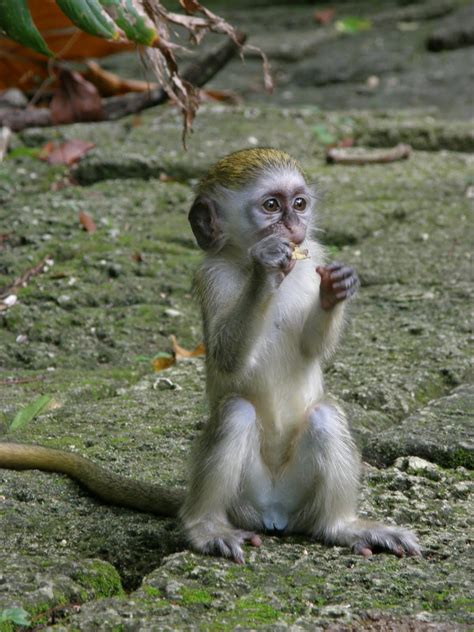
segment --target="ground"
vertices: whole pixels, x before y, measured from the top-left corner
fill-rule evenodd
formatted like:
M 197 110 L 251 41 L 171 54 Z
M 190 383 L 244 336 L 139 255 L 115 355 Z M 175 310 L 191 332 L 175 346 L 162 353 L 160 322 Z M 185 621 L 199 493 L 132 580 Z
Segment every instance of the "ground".
M 469 368 L 469 302 L 473 291 L 469 218 L 472 208 L 473 133 L 460 104 L 456 118 L 438 102 L 439 110 L 424 109 L 367 111 L 370 104 L 353 103 L 344 111 L 326 112 L 313 104 L 285 106 L 255 95 L 251 104 L 232 106 L 207 104 L 200 112 L 186 154 L 180 147 L 180 118 L 171 107 L 156 108 L 134 120 L 26 131 L 14 137 L 12 154 L 0 167 L 0 289 L 48 256 L 48 266 L 18 291 L 16 304 L 0 312 L 0 431 L 7 440 L 29 441 L 76 451 L 121 473 L 168 485 L 184 485 L 190 444 L 206 418 L 203 358 L 183 360 L 157 374 L 150 364 L 155 355 L 169 350 L 172 333 L 188 349 L 201 342 L 200 316 L 191 295 L 191 278 L 200 256 L 186 220 L 195 181 L 214 159 L 237 148 L 268 143 L 297 155 L 320 192 L 317 226 L 331 258 L 355 264 L 361 279 L 361 291 L 352 305 L 343 343 L 326 370 L 327 388 L 345 406 L 364 461 L 360 514 L 413 528 L 421 539 L 423 557 L 398 559 L 383 554 L 365 560 L 342 548 L 328 548 L 301 538 L 264 537 L 261 549 L 247 549 L 245 566 L 189 552 L 177 522 L 102 505 L 63 475 L 0 470 L 0 628 L 2 632 L 15 628 L 1 616 L 10 607 L 26 609 L 33 629 L 70 630 L 410 630 L 467 630 L 472 623 L 472 585 L 468 562 L 472 508 L 472 437 L 469 433 L 474 394 Z M 324 135 L 380 148 L 403 140 L 415 148 L 408 161 L 355 168 L 324 163 Z M 91 140 L 97 145 L 72 171 L 40 162 L 34 153 L 47 141 L 73 138 Z M 41 394 L 53 397 L 47 409 L 18 431 L 9 429 L 15 414 Z M 95 234 L 82 230 L 77 217 L 80 211 L 89 213 L 98 225 Z M 291 36 L 301 28 L 303 4 L 293 13 L 282 14 L 297 21 Z M 442 17 L 420 22 L 423 33 L 441 26 Z M 303 73 L 310 62 L 300 58 L 292 73 Z M 353 94 L 351 80 L 346 79 L 346 94 Z M 469 48 L 447 54 L 465 55 Z

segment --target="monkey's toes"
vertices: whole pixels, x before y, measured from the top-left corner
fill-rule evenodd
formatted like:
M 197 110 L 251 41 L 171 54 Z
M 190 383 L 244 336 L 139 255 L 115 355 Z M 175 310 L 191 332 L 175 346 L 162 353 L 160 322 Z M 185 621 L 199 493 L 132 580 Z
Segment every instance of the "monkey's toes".
M 252 535 L 249 539 L 249 543 L 254 547 L 259 547 L 262 545 L 262 541 L 260 537 L 256 534 L 252 534 Z
M 400 558 L 407 556 L 421 556 L 421 551 L 415 536 L 411 532 L 398 529 L 385 528 L 371 532 L 364 537 L 353 544 L 352 549 L 354 553 L 367 557 L 379 553 L 388 553 Z

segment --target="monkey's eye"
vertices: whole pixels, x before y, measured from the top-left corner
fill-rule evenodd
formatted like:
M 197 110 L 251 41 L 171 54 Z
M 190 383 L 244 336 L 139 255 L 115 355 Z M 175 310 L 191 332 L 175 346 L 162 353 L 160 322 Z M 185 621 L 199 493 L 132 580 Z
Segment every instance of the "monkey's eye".
M 280 210 L 280 205 L 279 201 L 275 198 L 268 198 L 263 204 L 263 208 L 268 212 L 275 212 L 279 210 Z
M 302 211 L 306 209 L 307 203 L 305 199 L 301 197 L 297 197 L 294 201 L 293 205 L 294 209 L 298 211 Z

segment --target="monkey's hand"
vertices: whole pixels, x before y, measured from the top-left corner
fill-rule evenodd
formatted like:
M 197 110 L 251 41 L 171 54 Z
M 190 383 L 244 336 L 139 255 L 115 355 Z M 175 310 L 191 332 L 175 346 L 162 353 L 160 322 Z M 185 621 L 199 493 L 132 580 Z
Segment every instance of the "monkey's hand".
M 321 308 L 326 311 L 331 309 L 338 303 L 348 299 L 354 295 L 359 285 L 359 279 L 354 269 L 341 263 L 333 263 L 327 266 L 318 266 L 315 271 L 321 276 L 320 289 L 320 300 Z
M 278 286 L 286 276 L 293 268 L 296 262 L 292 257 L 293 250 L 289 240 L 273 235 L 269 235 L 250 248 L 250 255 L 258 272 L 263 272 L 267 274 L 273 274 Z

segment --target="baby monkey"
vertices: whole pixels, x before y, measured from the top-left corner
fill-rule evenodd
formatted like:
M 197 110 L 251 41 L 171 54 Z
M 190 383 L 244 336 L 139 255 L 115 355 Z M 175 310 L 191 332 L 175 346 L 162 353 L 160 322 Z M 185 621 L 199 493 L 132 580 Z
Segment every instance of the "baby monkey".
M 360 462 L 342 410 L 324 394 L 321 364 L 334 352 L 342 327 L 345 306 L 359 284 L 353 268 L 337 263 L 325 265 L 323 247 L 311 237 L 315 196 L 297 162 L 285 152 L 264 147 L 235 152 L 219 161 L 201 182 L 189 218 L 195 237 L 206 255 L 196 278 L 196 290 L 201 304 L 207 360 L 207 389 L 210 411 L 209 421 L 198 441 L 192 464 L 191 485 L 180 513 L 190 541 L 197 550 L 243 561 L 242 543 L 261 544 L 256 532 L 302 533 L 329 544 L 349 546 L 356 552 L 366 556 L 378 551 L 412 555 L 420 552 L 415 536 L 404 529 L 359 520 L 356 515 Z M 295 246 L 310 256 L 292 256 Z
M 322 363 L 334 352 L 343 324 L 345 306 L 359 284 L 353 268 L 337 263 L 326 265 L 322 246 L 311 237 L 315 196 L 298 163 L 284 151 L 266 148 L 252 148 L 232 153 L 215 164 L 200 183 L 189 217 L 192 230 L 206 256 L 196 276 L 195 288 L 201 307 L 205 342 L 209 419 L 194 448 L 190 481 L 186 495 L 118 477 L 75 454 L 32 446 L 0 442 L 0 467 L 43 469 L 68 473 L 106 501 L 164 515 L 181 516 L 189 542 L 195 550 L 244 562 L 242 543 L 260 546 L 259 532 L 304 534 L 328 544 L 348 546 L 364 557 L 383 550 L 399 556 L 421 553 L 415 536 L 407 530 L 357 519 L 356 504 L 360 472 L 359 457 L 341 409 L 324 394 Z

